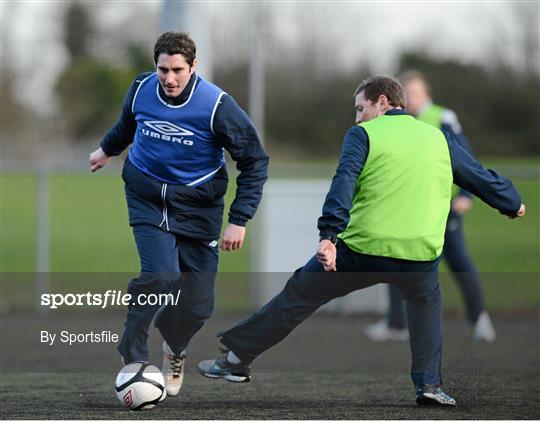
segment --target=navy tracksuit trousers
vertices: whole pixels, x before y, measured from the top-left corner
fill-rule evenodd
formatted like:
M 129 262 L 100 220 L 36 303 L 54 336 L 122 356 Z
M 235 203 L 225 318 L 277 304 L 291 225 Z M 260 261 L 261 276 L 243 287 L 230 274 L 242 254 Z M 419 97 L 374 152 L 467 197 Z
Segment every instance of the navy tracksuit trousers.
M 178 235 L 147 224 L 133 225 L 133 231 L 141 263 L 141 275 L 131 280 L 128 286 L 128 291 L 132 296 L 125 325 L 125 330 L 118 348 L 119 353 L 123 356 L 126 364 L 137 360 L 148 361 L 147 339 L 149 326 L 157 312 L 155 324 L 174 353 L 179 355 L 187 346 L 190 340 L 212 314 L 214 305 L 214 287 L 218 261 L 217 242 L 194 239 Z M 177 305 L 169 304 L 164 306 L 154 305 L 137 305 L 137 297 L 141 295 L 171 293 L 175 296 L 180 289 L 180 301 Z
M 467 315 L 467 319 L 473 324 L 478 320 L 479 316 L 485 309 L 482 287 L 479 275 L 474 266 L 467 250 L 463 229 L 463 216 L 452 212 L 450 212 L 447 222 L 443 255 L 455 277 L 464 299 Z M 395 286 L 390 283 L 389 290 L 390 305 L 387 316 L 388 325 L 393 328 L 402 329 L 406 327 L 406 323 L 402 296 L 400 290 Z
M 341 241 L 337 242 L 337 273 L 327 273 L 314 256 L 304 267 L 294 273 L 281 292 L 257 312 L 230 330 L 220 333 L 222 343 L 229 348 L 244 362 L 250 362 L 266 350 L 283 340 L 293 329 L 321 306 L 333 299 L 378 283 L 392 283 L 399 289 L 406 300 L 412 358 L 411 376 L 415 385 L 428 384 L 441 384 L 442 325 L 441 296 L 438 280 L 438 266 L 440 259 L 427 262 L 420 262 L 366 255 L 354 252 Z

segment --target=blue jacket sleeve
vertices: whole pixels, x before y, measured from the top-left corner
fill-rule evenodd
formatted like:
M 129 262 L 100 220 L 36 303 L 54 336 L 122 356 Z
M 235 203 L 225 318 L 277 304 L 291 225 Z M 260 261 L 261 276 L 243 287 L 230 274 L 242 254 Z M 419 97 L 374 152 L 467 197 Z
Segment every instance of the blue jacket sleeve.
M 329 191 L 322 209 L 322 215 L 318 221 L 318 228 L 320 232 L 320 236 L 329 236 L 334 237 L 338 234 L 344 231 L 349 221 L 349 212 L 352 206 L 352 200 L 357 179 L 365 164 L 369 150 L 369 140 L 366 131 L 360 126 L 350 128 L 345 136 L 339 163 Z
M 132 110 L 133 99 L 139 85 L 145 77 L 151 74 L 151 72 L 146 72 L 136 77 L 130 85 L 125 96 L 120 116 L 116 123 L 109 131 L 99 145 L 108 156 L 117 156 L 129 145 L 133 142 L 136 129 L 136 122 Z
M 519 193 L 515 188 L 510 180 L 499 174 L 493 170 L 484 168 L 464 147 L 462 147 L 451 133 L 443 131 L 447 140 L 451 159 L 454 183 L 472 193 L 490 206 L 498 210 L 502 214 L 510 216 L 515 216 L 521 205 L 521 198 Z
M 268 165 L 269 159 L 259 139 L 257 132 L 247 114 L 242 110 L 231 96 L 224 94 L 216 112 L 213 126 L 215 134 L 221 139 L 225 148 L 236 163 L 236 167 L 240 173 L 236 179 L 237 188 L 235 198 L 231 205 L 229 213 L 229 223 L 244 226 L 249 219 L 253 218 L 261 199 L 263 186 L 268 176 Z

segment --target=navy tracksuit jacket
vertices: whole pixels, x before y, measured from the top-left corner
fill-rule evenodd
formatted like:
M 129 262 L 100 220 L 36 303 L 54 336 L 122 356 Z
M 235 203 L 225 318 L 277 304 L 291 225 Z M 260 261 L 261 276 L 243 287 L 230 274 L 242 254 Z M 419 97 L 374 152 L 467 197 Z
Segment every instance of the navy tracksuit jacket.
M 236 197 L 230 207 L 229 218 L 230 223 L 242 226 L 253 217 L 261 199 L 263 185 L 267 178 L 268 157 L 249 118 L 230 95 L 223 95 L 219 100 L 213 120 L 213 129 L 216 135 L 216 141 L 229 152 L 240 173 L 236 179 L 237 187 Z M 166 198 L 169 213 L 175 217 L 169 220 L 169 231 L 190 237 L 201 239 L 217 239 L 220 233 L 223 210 L 223 196 L 227 189 L 228 177 L 226 167 L 222 166 L 220 170 L 208 181 L 195 187 L 188 187 L 181 184 L 168 184 L 168 194 Z M 128 156 L 123 174 L 126 184 L 126 192 L 129 210 L 130 225 L 141 224 L 159 225 L 163 218 L 162 182 L 135 167 L 130 169 Z M 135 95 L 139 86 L 151 73 L 143 73 L 132 82 L 125 98 L 120 118 L 113 128 L 109 131 L 101 143 L 101 147 L 106 154 L 112 156 L 118 155 L 133 142 L 137 127 L 132 108 Z M 200 79 L 195 73 L 183 92 L 176 98 L 168 98 L 158 84 L 159 96 L 171 106 L 178 106 L 186 103 L 195 84 L 194 96 L 197 92 L 197 83 Z M 157 161 L 168 159 L 159 156 Z

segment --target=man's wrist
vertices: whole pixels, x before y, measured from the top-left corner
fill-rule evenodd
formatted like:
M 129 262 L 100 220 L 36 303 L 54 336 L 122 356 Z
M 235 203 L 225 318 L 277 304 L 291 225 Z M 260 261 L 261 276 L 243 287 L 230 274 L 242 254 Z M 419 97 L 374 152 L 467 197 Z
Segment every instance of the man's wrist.
M 332 242 L 334 244 L 336 244 L 337 240 L 337 236 L 334 234 L 321 234 L 319 237 L 319 241 L 328 240 Z
M 230 216 L 227 223 L 232 224 L 239 226 L 245 227 L 247 223 L 248 220 L 240 217 Z
M 100 146 L 104 154 L 108 157 L 111 157 L 116 155 L 111 152 L 113 151 L 110 151 L 107 144 L 103 141 L 100 144 Z

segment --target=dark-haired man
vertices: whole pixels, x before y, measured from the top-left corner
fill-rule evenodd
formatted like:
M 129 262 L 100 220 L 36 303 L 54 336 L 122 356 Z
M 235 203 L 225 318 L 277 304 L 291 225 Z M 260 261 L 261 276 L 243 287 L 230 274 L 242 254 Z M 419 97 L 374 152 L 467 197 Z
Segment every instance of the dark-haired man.
M 295 272 L 282 291 L 256 313 L 236 326 L 220 334 L 222 342 L 228 349 L 222 357 L 199 363 L 199 372 L 206 377 L 226 379 L 233 382 L 249 382 L 252 361 L 266 350 L 281 341 L 300 323 L 321 306 L 333 299 L 380 282 L 396 284 L 406 300 L 412 358 L 411 377 L 416 389 L 417 404 L 455 405 L 455 400 L 443 392 L 440 369 L 442 348 L 441 299 L 438 278 L 438 270 L 453 181 L 511 218 L 525 215 L 525 208 L 518 193 L 509 180 L 483 167 L 448 134 L 405 113 L 405 95 L 401 86 L 396 80 L 383 76 L 373 76 L 362 82 L 355 92 L 356 126 L 347 131 L 339 164 L 319 220 L 320 242 L 315 256 L 303 267 Z
M 464 189 L 455 189 L 455 194 L 452 199 L 451 207 L 446 226 L 443 255 L 449 267 L 453 273 L 463 296 L 468 320 L 473 328 L 473 339 L 492 343 L 496 338 L 496 333 L 485 307 L 480 277 L 467 250 L 463 228 L 463 216 L 472 206 L 472 195 Z M 463 132 L 456 115 L 453 111 L 432 103 L 430 86 L 424 75 L 416 71 L 406 71 L 400 77 L 407 98 L 407 111 L 420 120 L 451 133 L 464 148 L 471 152 L 469 143 Z M 398 288 L 390 283 L 389 287 L 389 307 L 386 317 L 375 324 L 366 327 L 365 333 L 368 338 L 374 341 L 399 340 L 406 340 L 408 336 L 402 296 Z
M 212 314 L 214 303 L 214 284 L 218 261 L 218 240 L 221 230 L 225 194 L 228 181 L 224 155 L 225 148 L 237 164 L 238 171 L 236 197 L 230 208 L 228 225 L 224 230 L 221 246 L 222 250 L 231 251 L 242 247 L 246 222 L 253 217 L 261 198 L 263 185 L 267 178 L 268 157 L 248 116 L 223 90 L 197 75 L 196 45 L 186 33 L 166 32 L 160 36 L 154 47 L 155 71 L 141 74 L 130 84 L 119 120 L 100 143 L 101 147 L 90 155 L 91 171 L 98 171 L 129 145 L 133 144 L 125 161 L 122 176 L 124 180 L 129 216 L 140 258 L 141 274 L 129 282 L 128 291 L 132 296 L 123 337 L 117 349 L 126 363 L 148 359 L 147 337 L 149 325 L 159 309 L 154 323 L 163 336 L 163 370 L 168 395 L 177 395 L 182 385 L 185 350 L 190 340 Z M 165 306 L 146 304 L 148 294 L 170 293 L 180 298 L 179 303 L 170 303 Z

